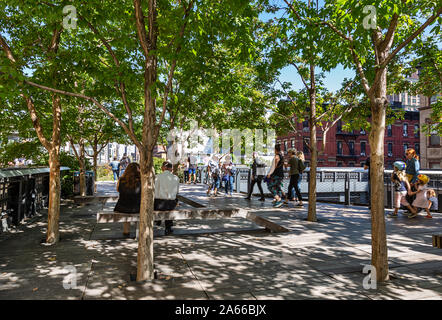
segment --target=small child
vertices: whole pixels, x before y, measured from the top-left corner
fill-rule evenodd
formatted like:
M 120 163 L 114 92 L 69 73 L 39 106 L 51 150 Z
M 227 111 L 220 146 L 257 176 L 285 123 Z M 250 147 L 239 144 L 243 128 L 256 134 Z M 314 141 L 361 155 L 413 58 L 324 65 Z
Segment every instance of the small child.
M 417 208 L 415 213 L 410 214 L 408 218 L 413 218 L 417 216 L 420 209 L 424 209 L 427 210 L 429 205 L 429 202 L 427 196 L 427 190 L 426 186 L 430 180 L 428 176 L 422 174 L 418 175 L 418 180 L 416 183 L 416 187 L 417 191 L 415 191 L 408 194 L 412 195 L 416 194 L 416 198 L 411 205 L 415 208 Z
M 410 193 L 410 185 L 406 176 L 405 172 L 406 164 L 401 161 L 397 161 L 393 164 L 394 170 L 391 177 L 391 181 L 393 182 L 395 187 L 394 198 L 394 205 L 395 209 L 393 214 L 388 214 L 388 217 L 397 217 L 399 208 L 401 204 L 405 206 L 414 214 L 416 214 L 416 210 L 407 202 L 406 197 L 407 193 Z
M 425 209 L 427 213 L 427 216 L 424 218 L 432 218 L 432 216 L 430 212 L 430 210 L 438 210 L 438 200 L 436 196 L 436 193 L 434 189 L 428 189 L 427 192 L 427 198 L 429 202 L 429 204 L 427 208 Z

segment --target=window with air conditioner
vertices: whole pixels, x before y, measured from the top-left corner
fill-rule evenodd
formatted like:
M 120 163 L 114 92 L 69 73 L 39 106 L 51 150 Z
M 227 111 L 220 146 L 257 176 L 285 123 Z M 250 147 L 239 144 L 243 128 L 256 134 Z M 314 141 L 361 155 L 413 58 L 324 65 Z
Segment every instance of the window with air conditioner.
M 404 137 L 408 137 L 408 125 L 409 124 L 405 123 L 403 125 L 403 135 Z

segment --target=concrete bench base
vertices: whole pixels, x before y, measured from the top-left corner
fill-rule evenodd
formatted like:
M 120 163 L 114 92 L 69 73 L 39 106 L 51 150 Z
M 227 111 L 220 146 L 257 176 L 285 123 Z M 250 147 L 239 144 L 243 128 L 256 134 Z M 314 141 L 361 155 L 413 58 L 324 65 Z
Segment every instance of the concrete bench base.
M 237 209 L 215 209 L 206 208 L 202 209 L 186 209 L 167 211 L 154 211 L 155 217 L 154 221 L 175 220 L 207 219 L 244 218 L 257 224 L 263 227 L 268 231 L 277 233 L 284 232 L 288 232 L 289 230 L 279 225 L 261 217 L 244 209 L 239 208 Z M 116 212 L 102 211 L 97 213 L 97 223 L 123 223 L 123 234 L 125 235 L 129 234 L 130 228 L 130 223 L 139 223 L 139 213 L 135 214 Z M 138 226 L 137 228 L 137 237 L 138 235 Z

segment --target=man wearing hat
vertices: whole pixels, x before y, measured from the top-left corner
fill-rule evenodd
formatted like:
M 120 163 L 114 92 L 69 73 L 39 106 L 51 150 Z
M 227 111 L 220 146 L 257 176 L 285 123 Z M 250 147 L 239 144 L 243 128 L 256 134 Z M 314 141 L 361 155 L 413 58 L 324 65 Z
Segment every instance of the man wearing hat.
M 155 179 L 155 189 L 154 210 L 161 211 L 165 211 L 174 210 L 178 202 L 177 197 L 179 190 L 179 178 L 172 173 L 173 169 L 173 164 L 169 161 L 165 161 L 162 165 L 162 173 L 157 175 Z M 173 220 L 165 220 L 165 234 L 167 235 L 173 232 L 172 228 L 173 224 Z M 157 221 L 157 225 L 161 225 L 161 221 Z

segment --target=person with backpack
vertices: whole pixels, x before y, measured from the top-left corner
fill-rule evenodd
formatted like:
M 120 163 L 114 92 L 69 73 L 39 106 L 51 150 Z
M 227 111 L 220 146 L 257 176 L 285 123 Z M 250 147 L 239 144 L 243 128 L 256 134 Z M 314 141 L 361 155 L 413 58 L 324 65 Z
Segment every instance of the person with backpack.
M 222 167 L 223 175 L 223 180 L 225 183 L 225 191 L 226 195 L 232 196 L 233 191 L 233 187 L 235 172 L 235 170 L 233 162 L 231 160 L 231 156 L 227 155 Z
M 109 165 L 113 173 L 114 182 L 118 180 L 120 175 L 119 176 L 120 170 L 120 161 L 118 161 L 116 155 L 113 159 L 113 160 Z
M 191 155 L 192 156 L 189 156 L 187 160 L 188 164 L 188 173 L 189 177 L 188 184 L 191 184 L 192 182 L 192 176 L 193 178 L 193 183 L 196 184 L 196 173 L 197 163 L 197 159 L 195 156 Z
M 300 190 L 298 181 L 299 179 L 300 174 L 305 168 L 304 162 L 297 157 L 296 158 L 295 150 L 291 149 L 289 150 L 290 158 L 287 166 L 291 167 L 290 168 L 290 173 L 289 171 L 290 178 L 290 182 L 288 188 L 288 199 L 292 200 L 292 190 L 294 187 L 298 201 L 297 207 L 303 207 L 302 196 Z
M 406 199 L 407 194 L 411 193 L 411 188 L 405 173 L 406 164 L 401 161 L 397 161 L 393 163 L 394 170 L 392 174 L 391 179 L 394 185 L 394 211 L 392 214 L 388 214 L 388 217 L 395 218 L 398 216 L 398 211 L 401 205 L 406 207 L 413 213 L 411 214 L 416 214 L 416 210 L 412 207 Z
M 124 153 L 122 159 L 120 161 L 120 176 L 122 176 L 127 167 L 130 163 L 131 162 L 129 158 L 128 158 L 126 153 Z
M 264 195 L 262 187 L 262 181 L 264 177 L 265 164 L 258 158 L 258 154 L 256 151 L 252 153 L 253 162 L 251 166 L 251 183 L 247 197 L 244 199 L 249 200 L 251 200 L 251 197 L 255 184 L 257 184 L 261 195 L 260 201 L 265 201 Z
M 214 155 L 208 164 L 208 172 L 211 178 L 211 183 L 210 183 L 207 191 L 207 195 L 210 196 L 213 191 L 213 196 L 217 196 L 217 190 L 219 189 L 220 185 L 220 174 L 219 161 L 218 157 Z

